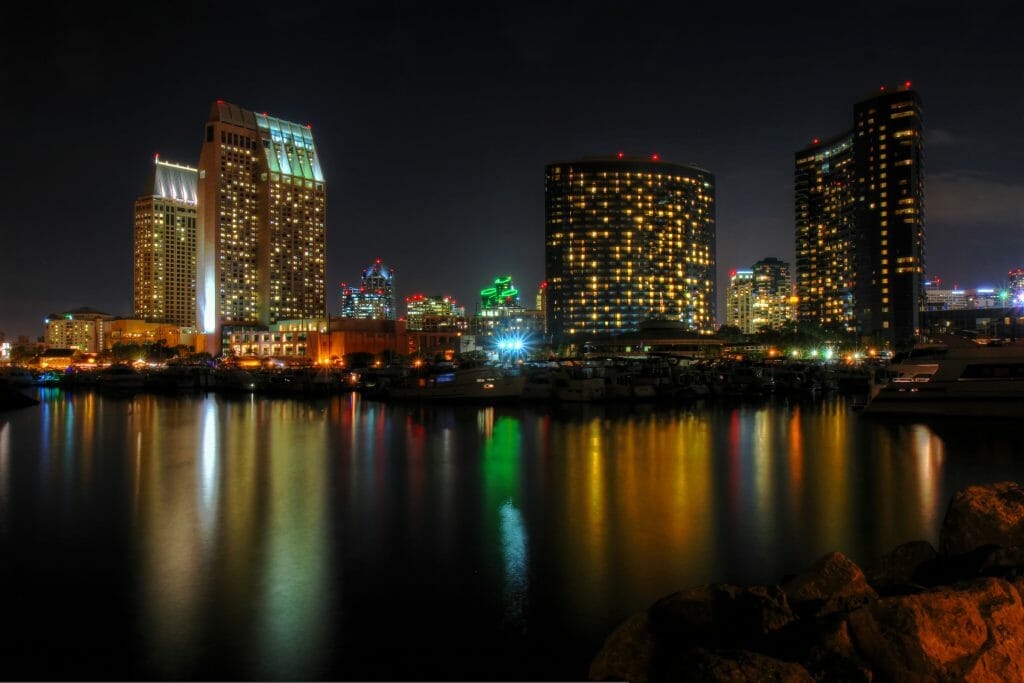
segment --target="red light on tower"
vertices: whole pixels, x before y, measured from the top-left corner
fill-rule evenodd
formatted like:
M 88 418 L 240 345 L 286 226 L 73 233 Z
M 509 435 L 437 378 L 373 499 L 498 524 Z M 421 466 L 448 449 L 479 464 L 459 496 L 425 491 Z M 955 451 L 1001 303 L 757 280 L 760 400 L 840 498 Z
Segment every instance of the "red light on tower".
M 816 145 L 820 143 L 820 139 L 818 138 L 813 138 L 812 143 L 812 144 Z
M 217 104 L 221 105 L 226 103 L 225 102 L 223 99 L 218 99 L 217 102 Z
M 618 152 L 617 156 L 619 159 L 623 159 L 624 157 L 624 153 L 622 152 Z
M 310 123 L 307 123 L 306 125 L 307 129 L 311 130 L 312 127 Z
M 157 162 L 159 162 L 159 153 L 155 153 L 154 157 L 154 161 Z
M 734 268 L 730 273 L 730 277 L 736 277 L 737 273 L 737 272 Z
M 652 160 L 657 161 L 658 161 L 660 157 L 659 156 L 657 153 L 653 153 L 655 154 L 652 154 Z
M 910 88 L 912 87 L 912 82 L 908 80 L 904 82 L 904 87 L 909 89 Z
M 886 89 L 884 85 L 879 87 L 879 90 L 884 92 Z

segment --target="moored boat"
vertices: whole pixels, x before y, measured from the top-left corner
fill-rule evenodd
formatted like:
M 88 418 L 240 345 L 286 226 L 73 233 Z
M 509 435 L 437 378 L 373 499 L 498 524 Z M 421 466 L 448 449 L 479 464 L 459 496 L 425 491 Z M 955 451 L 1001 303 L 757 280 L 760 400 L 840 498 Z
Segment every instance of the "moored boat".
M 998 347 L 970 345 L 966 346 L 934 346 L 916 350 L 906 358 L 890 367 L 890 380 L 884 384 L 873 384 L 870 400 L 863 411 L 868 414 L 890 414 L 989 417 L 1024 417 L 1024 346 Z

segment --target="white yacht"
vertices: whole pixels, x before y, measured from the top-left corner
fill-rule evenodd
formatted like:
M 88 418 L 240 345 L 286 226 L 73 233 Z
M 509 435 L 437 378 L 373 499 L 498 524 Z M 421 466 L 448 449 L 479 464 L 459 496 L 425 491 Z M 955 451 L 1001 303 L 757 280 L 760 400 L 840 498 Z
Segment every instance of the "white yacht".
M 907 358 L 890 366 L 888 383 L 873 386 L 865 413 L 949 416 L 998 417 L 1024 417 L 1024 346 L 984 346 L 963 342 L 915 348 Z

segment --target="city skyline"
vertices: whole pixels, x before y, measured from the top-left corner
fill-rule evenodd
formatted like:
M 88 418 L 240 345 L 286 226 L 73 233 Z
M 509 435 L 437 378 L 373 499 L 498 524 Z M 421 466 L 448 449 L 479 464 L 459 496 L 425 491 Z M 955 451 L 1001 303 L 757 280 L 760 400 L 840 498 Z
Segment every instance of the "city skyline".
M 314 48 L 322 68 L 284 80 L 284 65 L 260 73 L 239 68 L 203 69 L 198 57 L 176 62 L 154 54 L 126 60 L 138 38 L 111 35 L 111 27 L 71 6 L 56 14 L 46 31 L 63 38 L 33 69 L 3 71 L 11 91 L 23 105 L 2 112 L 9 130 L 41 125 L 55 133 L 40 140 L 16 135 L 14 155 L 26 160 L 27 170 L 5 187 L 7 253 L 1 278 L 0 331 L 37 336 L 45 312 L 87 306 L 126 315 L 132 308 L 130 210 L 153 153 L 189 166 L 196 164 L 208 102 L 221 98 L 312 125 L 326 175 L 342 184 L 333 184 L 328 232 L 327 310 L 337 310 L 337 284 L 378 253 L 403 270 L 400 295 L 416 291 L 447 291 L 468 302 L 477 282 L 494 272 L 509 272 L 529 290 L 543 279 L 543 195 L 539 170 L 555 159 L 622 152 L 706 167 L 717 177 L 719 314 L 729 270 L 771 252 L 792 263 L 792 150 L 833 132 L 852 103 L 887 82 L 913 80 L 926 105 L 928 271 L 962 282 L 986 282 L 1020 264 L 1021 184 L 1012 132 L 1024 106 L 1013 88 L 988 103 L 964 95 L 1008 81 L 1016 64 L 1008 3 L 955 23 L 942 7 L 923 14 L 910 7 L 870 11 L 850 23 L 821 64 L 797 71 L 797 50 L 784 40 L 829 21 L 819 12 L 772 18 L 753 10 L 734 21 L 709 8 L 694 16 L 709 28 L 697 47 L 725 41 L 691 69 L 672 56 L 676 32 L 649 12 L 608 5 L 553 9 L 541 26 L 527 4 L 518 9 L 343 8 L 341 24 L 320 13 L 324 26 L 309 28 L 316 38 L 335 28 L 345 40 Z M 191 74 L 169 101 L 134 83 L 138 69 L 166 73 L 173 66 Z M 91 135 L 77 137 L 53 104 L 71 97 L 80 119 L 90 121 Z M 903 21 L 914 27 L 907 44 L 890 42 L 879 23 Z M 71 249 L 45 250 L 35 237 L 69 245 L 83 227 L 78 215 L 87 215 L 88 238 Z M 45 172 L 61 202 L 46 202 L 28 180 Z M 581 68 L 580 51 L 593 60 L 571 84 L 547 74 L 563 67 Z M 218 17 L 187 26 L 189 43 L 214 34 Z M 233 38 L 214 49 L 231 65 L 241 66 Z M 425 43 L 426 30 L 445 29 L 444 48 Z M 50 145 L 71 139 L 78 153 L 58 155 Z M 82 263 L 99 268 L 104 277 L 82 279 Z M 743 41 L 760 35 L 759 26 L 773 36 L 745 49 Z M 34 37 L 31 30 L 10 39 L 8 49 Z M 90 173 L 78 172 L 86 158 Z

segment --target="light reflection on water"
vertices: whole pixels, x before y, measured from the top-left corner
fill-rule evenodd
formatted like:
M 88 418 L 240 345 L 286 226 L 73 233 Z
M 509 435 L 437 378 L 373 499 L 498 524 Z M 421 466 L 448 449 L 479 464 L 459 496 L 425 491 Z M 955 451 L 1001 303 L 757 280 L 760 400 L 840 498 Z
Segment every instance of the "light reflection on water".
M 865 563 L 901 541 L 935 536 L 951 492 L 974 481 L 1023 478 L 1012 429 L 871 422 L 849 412 L 840 400 L 820 404 L 683 408 L 589 406 L 552 408 L 385 405 L 350 396 L 315 402 L 274 400 L 140 396 L 128 401 L 50 391 L 39 409 L 0 415 L 0 520 L 5 556 L 20 558 L 5 576 L 38 601 L 47 594 L 28 569 L 38 564 L 72 565 L 85 549 L 68 541 L 77 535 L 109 541 L 115 570 L 131 578 L 113 589 L 119 616 L 138 626 L 139 642 L 128 646 L 133 672 L 161 678 L 494 678 L 494 657 L 506 657 L 510 676 L 583 678 L 587 660 L 616 622 L 673 589 L 714 580 L 771 581 L 836 548 Z M 66 574 L 73 595 L 97 589 L 95 576 Z M 73 612 L 66 595 L 50 612 Z M 404 663 L 390 654 L 398 641 L 408 656 Z M 458 641 L 460 657 L 442 654 Z M 17 598 L 9 582 L 1 597 Z

